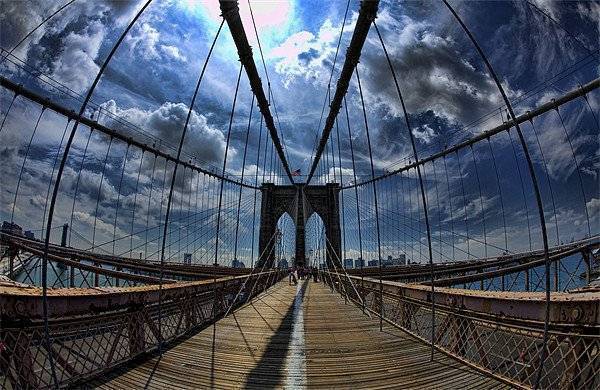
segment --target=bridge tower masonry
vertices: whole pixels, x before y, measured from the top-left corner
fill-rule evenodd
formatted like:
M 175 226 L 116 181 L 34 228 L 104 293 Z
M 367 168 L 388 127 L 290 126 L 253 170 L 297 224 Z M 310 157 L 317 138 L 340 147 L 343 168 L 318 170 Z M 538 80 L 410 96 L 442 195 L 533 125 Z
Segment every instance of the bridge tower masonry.
M 264 183 L 261 187 L 262 198 L 261 203 L 261 217 L 259 239 L 259 259 L 256 266 L 260 268 L 266 263 L 267 268 L 273 266 L 275 259 L 275 235 L 279 218 L 287 212 L 294 221 L 295 225 L 295 266 L 304 266 L 306 262 L 306 255 L 305 228 L 306 222 L 315 212 L 319 215 L 324 224 L 326 240 L 326 260 L 329 266 L 341 267 L 340 261 L 341 255 L 341 233 L 339 211 L 339 199 L 340 185 L 336 183 L 329 183 L 325 185 L 311 185 L 307 186 L 303 184 L 287 185 L 277 185 L 270 183 Z

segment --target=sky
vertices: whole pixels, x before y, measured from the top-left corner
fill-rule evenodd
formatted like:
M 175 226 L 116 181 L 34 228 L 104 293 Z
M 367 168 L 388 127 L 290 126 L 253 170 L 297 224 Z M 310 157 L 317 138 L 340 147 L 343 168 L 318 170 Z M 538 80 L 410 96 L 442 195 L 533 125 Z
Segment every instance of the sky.
M 396 72 L 411 126 L 409 130 L 376 32 L 372 27 L 358 65 L 376 176 L 415 161 L 408 136 L 412 132 L 421 159 L 506 121 L 506 109 L 494 82 L 467 36 L 440 1 L 381 1 L 376 21 Z M 93 93 L 88 111 L 97 121 L 175 154 L 196 84 L 222 19 L 217 1 L 173 0 L 152 2 L 125 37 Z M 300 170 L 299 182 L 306 179 L 328 110 L 328 92 L 333 95 L 361 4 L 356 1 L 264 1 L 251 1 L 257 37 L 247 1 L 240 1 L 240 13 L 291 170 Z M 518 114 L 534 108 L 598 77 L 600 3 L 589 1 L 529 1 L 451 2 L 490 60 Z M 76 111 L 116 40 L 143 4 L 137 1 L 76 0 L 14 49 L 15 44 L 59 6 L 58 2 L 41 0 L 18 1 L 0 0 L 0 46 L 13 54 L 1 66 L 2 75 L 37 91 Z M 488 209 L 488 232 L 501 248 L 506 230 L 513 250 L 525 248 L 523 206 L 534 224 L 535 203 L 521 148 L 516 160 L 512 156 L 516 134 L 502 133 L 490 141 L 439 162 L 434 176 L 433 167 L 425 165 L 425 185 L 438 232 L 446 234 L 453 221 L 464 236 L 467 229 L 462 213 L 476 220 Z M 560 108 L 521 126 L 535 164 L 550 225 L 559 232 L 556 242 L 580 238 L 600 231 L 598 90 Z M 264 154 L 266 132 L 254 107 L 244 154 L 252 96 L 246 76 L 242 71 L 233 117 L 232 109 L 240 63 L 226 24 L 217 38 L 191 114 L 182 156 L 210 170 L 222 170 L 230 119 L 232 123 L 226 170 L 229 176 L 252 182 L 256 171 L 278 183 L 287 182 L 277 161 L 255 164 L 259 146 Z M 13 94 L 2 88 L 0 118 L 7 117 L 0 134 L 0 156 L 4 167 L 1 200 L 2 219 L 11 219 L 15 185 L 25 159 L 17 211 L 22 225 L 38 227 L 53 163 L 67 121 L 51 111 L 44 113 L 34 137 L 30 138 L 41 108 L 18 97 L 5 116 Z M 151 202 L 153 178 L 171 168 L 134 153 L 123 159 L 125 145 L 117 144 L 107 153 L 107 138 L 95 133 L 87 147 L 93 158 L 79 167 L 76 157 L 84 154 L 89 128 L 79 128 L 67 166 L 65 191 L 81 180 L 83 193 L 78 220 L 82 227 L 104 221 L 107 238 L 112 233 L 115 197 L 135 198 L 135 175 L 141 170 L 141 191 L 149 191 Z M 358 183 L 371 177 L 365 122 L 357 82 L 353 76 L 346 100 L 349 114 L 338 117 L 339 143 L 335 128 L 327 148 L 336 155 L 321 160 L 314 183 L 333 181 L 354 184 L 350 138 L 352 143 Z M 418 224 L 418 237 L 400 239 L 390 230 L 385 233 L 405 246 L 410 239 L 423 246 L 415 171 L 405 178 L 410 189 L 402 192 L 402 202 L 410 198 Z M 399 207 L 385 196 L 398 193 L 398 178 L 379 182 L 381 208 L 388 211 Z M 193 179 L 179 176 L 176 188 L 181 199 L 195 189 Z M 359 188 L 365 199 L 364 224 L 370 223 L 370 186 Z M 346 202 L 356 201 L 353 188 L 342 192 Z M 358 220 L 353 204 L 344 215 L 350 220 Z M 521 169 L 526 184 L 520 186 L 514 174 Z M 347 257 L 358 257 L 358 248 L 348 246 Z M 484 227 L 471 226 L 471 234 L 482 236 Z M 128 179 L 120 192 L 117 188 L 122 174 Z M 509 220 L 508 230 L 500 226 L 500 219 Z M 111 167 L 103 172 L 104 154 Z M 103 193 L 100 205 L 94 205 L 98 193 Z M 349 233 L 356 235 L 354 224 L 348 223 Z M 440 258 L 451 249 L 441 246 Z M 438 202 L 441 187 L 448 189 Z

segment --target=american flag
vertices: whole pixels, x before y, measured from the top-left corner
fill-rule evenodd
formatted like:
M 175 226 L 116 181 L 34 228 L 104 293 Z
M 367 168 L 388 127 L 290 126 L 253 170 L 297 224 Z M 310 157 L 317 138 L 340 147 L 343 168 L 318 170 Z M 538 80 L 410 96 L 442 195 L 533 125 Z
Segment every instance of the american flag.
M 298 169 L 292 172 L 292 176 L 300 176 L 301 174 L 301 169 Z

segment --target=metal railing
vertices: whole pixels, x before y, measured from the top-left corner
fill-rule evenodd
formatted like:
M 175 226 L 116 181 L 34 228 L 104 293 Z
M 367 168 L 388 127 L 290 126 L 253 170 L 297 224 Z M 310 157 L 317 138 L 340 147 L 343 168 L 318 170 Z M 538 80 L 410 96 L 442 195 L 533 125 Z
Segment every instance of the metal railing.
M 211 324 L 227 313 L 231 306 L 240 305 L 268 288 L 282 278 L 281 271 L 274 270 L 245 276 L 227 277 L 211 281 L 182 282 L 161 286 L 156 285 L 118 289 L 58 289 L 49 291 L 49 336 L 47 340 L 44 334 L 41 289 L 29 286 L 4 286 L 0 290 L 0 389 L 54 388 L 53 370 L 60 387 L 79 383 L 137 357 L 155 352 L 160 344 L 165 346 L 183 336 L 192 334 Z
M 600 388 L 600 326 L 597 319 L 600 308 L 600 293 L 594 292 L 552 294 L 548 343 L 544 346 L 543 338 L 545 303 L 543 293 L 521 292 L 491 292 L 443 288 L 435 288 L 435 322 L 432 323 L 430 286 L 384 281 L 381 295 L 379 280 L 349 276 L 354 282 L 367 310 L 378 317 L 381 312 L 385 322 L 406 332 L 425 343 L 433 342 L 436 350 L 454 358 L 467 365 L 517 388 L 532 388 L 535 384 L 537 370 L 542 364 L 542 374 L 539 388 L 550 389 L 583 389 Z M 349 283 L 347 279 L 332 277 L 332 272 L 325 271 L 324 281 L 358 305 L 362 303 L 352 288 L 342 285 Z M 542 348 L 546 348 L 546 360 L 540 362 Z

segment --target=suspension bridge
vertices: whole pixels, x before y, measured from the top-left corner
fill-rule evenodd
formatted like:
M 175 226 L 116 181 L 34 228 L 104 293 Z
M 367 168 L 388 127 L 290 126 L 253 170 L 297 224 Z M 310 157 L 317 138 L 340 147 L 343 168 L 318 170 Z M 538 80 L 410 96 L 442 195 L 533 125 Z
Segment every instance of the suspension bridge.
M 498 98 L 498 108 L 466 126 L 448 133 L 443 142 L 422 145 L 417 138 L 418 120 L 407 108 L 408 90 L 401 89 L 406 76 L 395 68 L 393 37 L 377 24 L 382 7 L 378 0 L 361 1 L 351 24 L 348 1 L 330 72 L 307 174 L 294 170 L 271 82 L 250 2 L 219 1 L 221 17 L 202 61 L 174 142 L 154 135 L 102 104 L 95 92 L 112 71 L 110 65 L 153 2 L 149 0 L 139 5 L 100 60 L 90 86 L 82 94 L 16 56 L 20 45 L 73 6 L 71 0 L 49 14 L 15 46 L 2 49 L 0 69 L 0 145 L 16 144 L 13 162 L 3 160 L 0 247 L 0 384 L 7 389 L 67 388 L 452 388 L 592 389 L 600 387 L 600 229 L 597 176 L 590 175 L 574 134 L 587 127 L 598 142 L 598 78 L 575 77 L 575 70 L 598 68 L 598 49 L 589 53 L 542 84 L 515 97 L 494 67 L 493 54 L 486 52 L 459 8 L 444 0 L 437 3 L 473 50 Z M 230 38 L 239 63 L 223 129 L 223 150 L 216 163 L 193 151 L 195 110 L 200 110 L 213 54 L 225 37 Z M 366 95 L 365 79 L 370 70 L 360 63 L 367 44 L 377 48 L 375 55 L 381 58 L 397 112 L 395 130 L 409 151 L 384 168 L 377 161 L 372 97 Z M 569 164 L 556 167 L 543 145 L 550 119 L 558 130 L 551 146 L 565 151 Z M 570 183 L 559 189 L 551 171 L 565 170 Z M 309 274 L 293 283 L 288 269 L 309 270 Z M 250 8 L 251 29 L 240 15 L 242 6 Z M 347 48 L 341 46 L 344 29 L 351 35 Z M 555 87 L 567 79 L 572 89 Z M 577 210 L 567 214 L 568 201 Z M 554 87 L 552 98 L 543 92 Z

